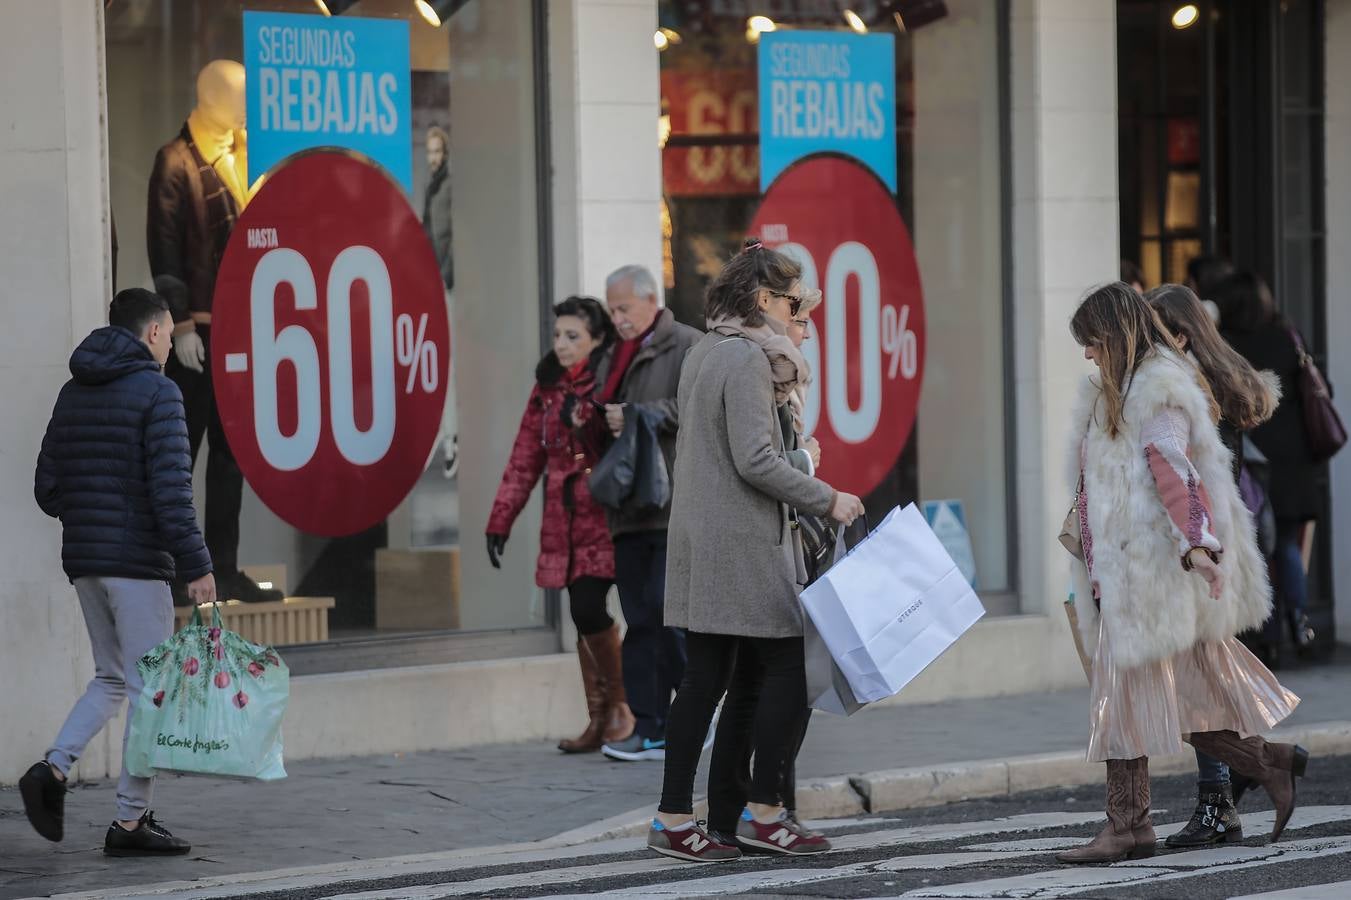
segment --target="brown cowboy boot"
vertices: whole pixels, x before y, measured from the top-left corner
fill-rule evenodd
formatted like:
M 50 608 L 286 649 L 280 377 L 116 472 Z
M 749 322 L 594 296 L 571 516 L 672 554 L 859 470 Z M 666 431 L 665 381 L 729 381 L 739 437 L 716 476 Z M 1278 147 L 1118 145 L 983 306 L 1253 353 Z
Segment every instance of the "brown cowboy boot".
M 1306 772 L 1309 752 L 1299 745 L 1267 742 L 1260 734 L 1240 739 L 1234 730 L 1191 733 L 1188 740 L 1195 748 L 1224 762 L 1233 770 L 1251 778 L 1266 790 L 1275 808 L 1275 818 L 1270 840 L 1273 843 L 1279 840 L 1295 808 L 1297 788 L 1296 779 Z
M 1150 817 L 1150 787 L 1147 756 L 1131 760 L 1107 760 L 1107 796 L 1106 800 L 1107 824 L 1091 842 L 1082 847 L 1056 854 L 1056 858 L 1061 862 L 1078 864 L 1093 863 L 1111 863 L 1126 859 L 1140 859 L 1155 855 L 1156 837 Z
M 623 740 L 635 732 L 636 720 L 627 703 L 622 671 L 622 643 L 619 626 L 616 624 L 604 631 L 586 637 L 597 661 L 607 692 L 607 709 L 603 717 L 604 727 L 602 736 L 605 743 L 614 743 Z
M 583 685 L 590 719 L 584 731 L 577 738 L 560 740 L 558 747 L 563 753 L 582 753 L 598 751 L 602 745 L 607 705 L 607 686 L 601 669 L 586 637 L 580 637 L 577 644 Z

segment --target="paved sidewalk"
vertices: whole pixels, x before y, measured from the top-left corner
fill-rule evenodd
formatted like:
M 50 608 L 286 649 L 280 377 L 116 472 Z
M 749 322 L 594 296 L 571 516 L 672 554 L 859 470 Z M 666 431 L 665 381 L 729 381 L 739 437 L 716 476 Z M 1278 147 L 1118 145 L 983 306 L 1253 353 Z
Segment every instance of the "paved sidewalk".
M 267 784 L 184 777 L 161 778 L 154 807 L 168 826 L 195 844 L 191 856 L 175 860 L 108 860 L 99 851 L 112 812 L 113 782 L 80 784 L 67 798 L 67 840 L 54 846 L 30 831 L 16 789 L 0 790 L 0 899 L 68 892 L 540 840 L 656 804 L 662 771 L 660 763 L 616 763 L 597 755 L 565 758 L 548 743 L 491 746 L 451 752 L 293 763 L 288 780 Z M 1086 738 L 1087 689 L 1055 693 L 872 709 L 848 719 L 816 713 L 799 762 L 800 781 L 872 773 L 874 798 L 888 771 L 903 767 L 949 773 L 961 762 L 1064 752 L 1081 761 Z M 1343 650 L 1335 664 L 1281 671 L 1282 680 L 1304 700 L 1286 726 L 1304 727 L 1351 718 L 1346 696 L 1351 689 L 1351 661 Z M 1066 784 L 1077 778 L 1076 764 L 1054 760 L 1050 784 L 1063 769 Z

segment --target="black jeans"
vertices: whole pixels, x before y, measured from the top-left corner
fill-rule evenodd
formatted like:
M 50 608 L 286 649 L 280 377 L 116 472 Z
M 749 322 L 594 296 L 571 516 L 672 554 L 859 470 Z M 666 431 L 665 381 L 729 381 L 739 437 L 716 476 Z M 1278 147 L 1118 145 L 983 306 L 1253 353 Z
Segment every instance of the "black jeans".
M 198 325 L 197 331 L 208 354 L 202 374 L 181 366 L 175 354 L 171 352 L 164 373 L 177 384 L 182 392 L 192 459 L 194 467 L 204 436 L 208 439 L 209 451 L 205 474 L 204 535 L 217 580 L 234 575 L 238 570 L 239 521 L 241 511 L 244 479 L 227 441 L 216 403 L 211 375 L 210 342 L 210 327 Z
M 663 791 L 659 811 L 672 814 L 690 814 L 699 755 L 717 704 L 729 686 L 741 650 L 749 648 L 757 659 L 761 688 L 755 707 L 753 734 L 756 755 L 747 800 L 772 806 L 781 803 L 785 771 L 801 738 L 803 717 L 807 709 L 803 638 L 753 638 L 691 632 L 687 633 L 688 665 L 671 710 L 668 728 Z M 726 743 L 721 749 L 715 745 L 714 754 L 730 761 L 741 750 Z
M 738 649 L 737 661 L 722 709 L 710 761 L 708 792 L 708 824 L 710 829 L 727 834 L 735 833 L 736 822 L 750 795 L 755 716 L 763 685 L 763 668 L 752 644 L 744 641 Z M 784 770 L 780 792 L 783 805 L 790 811 L 795 811 L 795 762 L 806 733 L 812 710 L 806 708 L 801 718 L 801 725 Z
M 667 532 L 663 530 L 620 535 L 614 539 L 616 582 L 627 628 L 623 643 L 623 674 L 628 703 L 635 717 L 637 733 L 650 740 L 659 740 L 665 737 L 672 694 L 681 683 L 685 670 L 685 639 L 682 630 L 664 626 L 664 602 Z
M 571 616 L 579 634 L 585 636 L 606 631 L 612 627 L 614 622 L 607 610 L 607 595 L 612 582 L 607 579 L 591 576 L 582 576 L 568 586 L 568 593 Z

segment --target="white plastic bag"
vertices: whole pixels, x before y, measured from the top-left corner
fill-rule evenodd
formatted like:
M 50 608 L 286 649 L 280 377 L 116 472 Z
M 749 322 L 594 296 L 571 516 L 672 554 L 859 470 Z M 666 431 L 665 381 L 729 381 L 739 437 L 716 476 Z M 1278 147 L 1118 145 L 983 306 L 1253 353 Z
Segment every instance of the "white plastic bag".
M 801 593 L 802 604 L 859 703 L 874 702 L 896 694 L 948 648 L 985 613 L 979 598 L 914 504 L 893 510 L 869 536 Z

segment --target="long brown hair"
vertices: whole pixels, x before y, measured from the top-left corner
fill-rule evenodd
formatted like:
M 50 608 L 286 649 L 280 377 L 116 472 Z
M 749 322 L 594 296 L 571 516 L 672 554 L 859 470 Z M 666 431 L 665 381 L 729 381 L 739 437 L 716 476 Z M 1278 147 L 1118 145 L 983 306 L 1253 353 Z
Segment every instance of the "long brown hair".
M 1268 420 L 1275 411 L 1277 399 L 1269 384 L 1254 367 L 1225 341 L 1193 291 L 1182 285 L 1164 284 L 1146 293 L 1145 298 L 1173 334 L 1186 340 L 1186 349 L 1195 357 L 1225 420 L 1241 430 L 1248 430 Z
M 1145 360 L 1158 354 L 1160 348 L 1177 349 L 1177 342 L 1151 306 L 1131 287 L 1120 281 L 1098 287 L 1086 297 L 1071 319 L 1070 328 L 1072 335 L 1081 346 L 1094 348 L 1100 371 L 1100 386 L 1106 414 L 1106 429 L 1112 438 L 1118 437 L 1124 422 L 1124 404 L 1133 376 Z M 1204 382 L 1197 373 L 1198 380 L 1210 403 L 1212 416 L 1217 416 L 1218 410 Z

